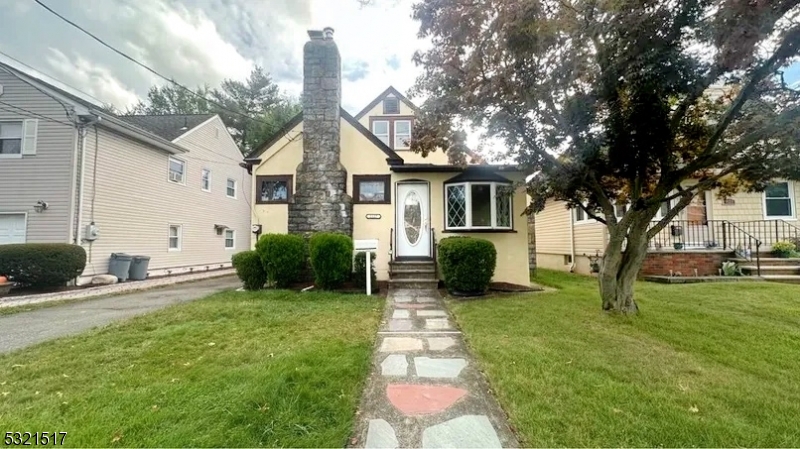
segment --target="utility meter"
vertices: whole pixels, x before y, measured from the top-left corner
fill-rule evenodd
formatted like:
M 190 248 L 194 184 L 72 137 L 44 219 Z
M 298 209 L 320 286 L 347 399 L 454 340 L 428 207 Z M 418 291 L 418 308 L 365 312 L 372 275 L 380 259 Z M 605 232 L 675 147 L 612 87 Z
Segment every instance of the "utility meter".
M 95 241 L 99 236 L 99 229 L 93 222 L 86 226 L 84 240 L 87 241 Z

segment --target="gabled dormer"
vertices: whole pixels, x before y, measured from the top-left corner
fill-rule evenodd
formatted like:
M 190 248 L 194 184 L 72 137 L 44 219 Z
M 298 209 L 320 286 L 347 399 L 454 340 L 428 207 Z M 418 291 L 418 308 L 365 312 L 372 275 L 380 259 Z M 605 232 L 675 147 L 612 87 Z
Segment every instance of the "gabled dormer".
M 414 124 L 414 118 L 417 108 L 411 101 L 394 88 L 390 86 L 356 115 L 356 119 L 376 136 L 394 150 L 401 151 L 409 149 L 408 143 Z

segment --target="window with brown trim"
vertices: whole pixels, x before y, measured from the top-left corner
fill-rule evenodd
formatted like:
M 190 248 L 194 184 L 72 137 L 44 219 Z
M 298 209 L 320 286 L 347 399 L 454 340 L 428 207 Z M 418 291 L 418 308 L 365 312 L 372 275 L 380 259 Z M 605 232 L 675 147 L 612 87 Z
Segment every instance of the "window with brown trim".
M 402 150 L 409 149 L 409 144 L 414 124 L 414 116 L 370 116 L 370 129 L 374 135 L 387 144 L 388 147 L 395 150 Z
M 278 204 L 291 202 L 292 194 L 293 175 L 273 175 L 269 176 L 256 176 L 256 204 Z
M 355 203 L 366 203 L 387 204 L 391 204 L 391 175 L 353 175 L 353 197 Z
M 383 101 L 383 114 L 399 114 L 400 112 L 399 103 L 399 99 L 395 97 L 386 97 Z

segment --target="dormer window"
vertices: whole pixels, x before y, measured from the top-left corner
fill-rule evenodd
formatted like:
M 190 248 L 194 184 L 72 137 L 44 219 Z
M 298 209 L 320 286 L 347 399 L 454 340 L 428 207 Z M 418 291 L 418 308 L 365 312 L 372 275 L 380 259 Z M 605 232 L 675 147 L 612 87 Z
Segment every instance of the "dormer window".
M 400 112 L 399 106 L 399 102 L 398 98 L 394 97 L 386 97 L 383 101 L 383 114 L 399 114 Z
M 397 150 L 408 150 L 410 147 L 409 142 L 412 136 L 413 122 L 413 116 L 394 116 L 390 117 L 384 116 L 375 116 L 370 118 L 370 128 L 373 134 L 390 148 Z

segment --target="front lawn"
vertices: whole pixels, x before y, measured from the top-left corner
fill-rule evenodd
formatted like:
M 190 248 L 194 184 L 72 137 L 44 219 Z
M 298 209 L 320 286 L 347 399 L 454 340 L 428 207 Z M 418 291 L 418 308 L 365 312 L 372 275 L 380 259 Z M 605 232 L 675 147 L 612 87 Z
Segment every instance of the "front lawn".
M 228 292 L 170 308 L 123 323 L 0 357 L 0 420 L 3 432 L 68 431 L 65 443 L 70 446 L 141 446 L 156 447 L 199 446 L 246 446 L 343 447 L 352 429 L 354 415 L 364 382 L 370 368 L 370 358 L 383 302 L 379 297 L 281 291 L 262 292 Z
M 765 283 L 726 283 L 675 285 L 640 283 L 636 285 L 641 314 L 633 319 L 601 313 L 596 279 L 542 270 L 535 280 L 559 291 L 450 303 L 459 323 L 525 446 L 662 446 L 666 447 L 799 446 L 798 417 L 800 413 L 800 286 Z

